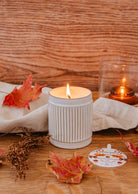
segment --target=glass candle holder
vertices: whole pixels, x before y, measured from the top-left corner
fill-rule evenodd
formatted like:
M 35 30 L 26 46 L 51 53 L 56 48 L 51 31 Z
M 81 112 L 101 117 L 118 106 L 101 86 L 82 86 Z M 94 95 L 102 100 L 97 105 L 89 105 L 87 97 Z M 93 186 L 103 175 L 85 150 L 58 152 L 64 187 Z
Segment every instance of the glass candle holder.
M 129 62 L 124 59 L 119 58 L 121 57 L 103 57 L 100 62 L 100 77 L 99 81 L 100 85 L 99 90 L 99 96 L 102 97 L 110 98 L 111 99 L 116 100 L 132 105 L 138 104 L 138 65 L 135 64 L 133 60 L 130 60 L 129 63 L 132 63 L 130 64 L 127 63 Z

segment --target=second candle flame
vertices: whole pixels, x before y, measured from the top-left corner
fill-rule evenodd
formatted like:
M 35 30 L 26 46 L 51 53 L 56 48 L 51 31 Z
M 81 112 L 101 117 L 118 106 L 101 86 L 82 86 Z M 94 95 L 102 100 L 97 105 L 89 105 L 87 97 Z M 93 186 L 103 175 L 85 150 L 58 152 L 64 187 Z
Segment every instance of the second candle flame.
M 69 84 L 67 84 L 66 91 L 66 96 L 69 100 L 71 98 L 71 94 Z
M 122 79 L 122 86 L 120 87 L 121 99 L 123 99 L 125 95 L 125 90 L 126 78 L 124 76 Z

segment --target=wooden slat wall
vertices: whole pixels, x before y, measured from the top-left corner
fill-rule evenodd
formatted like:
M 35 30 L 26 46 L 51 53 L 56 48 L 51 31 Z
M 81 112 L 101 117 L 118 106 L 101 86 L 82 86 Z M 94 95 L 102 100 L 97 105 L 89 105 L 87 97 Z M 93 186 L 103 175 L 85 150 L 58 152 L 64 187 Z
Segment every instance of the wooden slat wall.
M 138 62 L 137 56 L 138 52 L 138 0 L 57 0 L 1 0 L 0 3 L 0 81 L 3 81 L 13 83 L 21 83 L 31 72 L 33 75 L 34 81 L 41 84 L 47 83 L 49 87 L 55 87 L 65 85 L 67 81 L 74 85 L 84 86 L 93 90 L 98 90 L 99 61 L 102 56 L 118 56 L 125 57 L 125 59 L 131 66 L 131 60 Z

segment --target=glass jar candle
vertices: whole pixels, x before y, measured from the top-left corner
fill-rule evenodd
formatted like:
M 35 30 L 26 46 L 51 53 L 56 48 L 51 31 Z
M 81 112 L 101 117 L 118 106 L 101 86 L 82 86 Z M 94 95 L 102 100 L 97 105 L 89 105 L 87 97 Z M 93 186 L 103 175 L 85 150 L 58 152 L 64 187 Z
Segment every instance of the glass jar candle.
M 132 63 L 128 65 L 128 57 L 126 61 L 125 58 L 117 57 L 103 57 L 100 62 L 101 62 L 100 67 L 100 74 L 99 84 L 100 82 L 99 93 L 100 97 L 104 97 L 123 102 L 128 104 L 133 105 L 138 103 L 138 65 L 135 64 L 133 60 L 130 60 L 129 63 Z

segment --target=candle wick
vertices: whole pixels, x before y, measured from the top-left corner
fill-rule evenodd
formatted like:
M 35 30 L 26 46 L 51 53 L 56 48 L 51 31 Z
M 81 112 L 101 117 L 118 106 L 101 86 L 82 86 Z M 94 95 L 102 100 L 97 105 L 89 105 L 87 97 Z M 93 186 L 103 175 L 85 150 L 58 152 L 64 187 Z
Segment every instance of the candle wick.
M 67 98 L 70 99 L 72 97 L 69 95 L 67 95 Z

